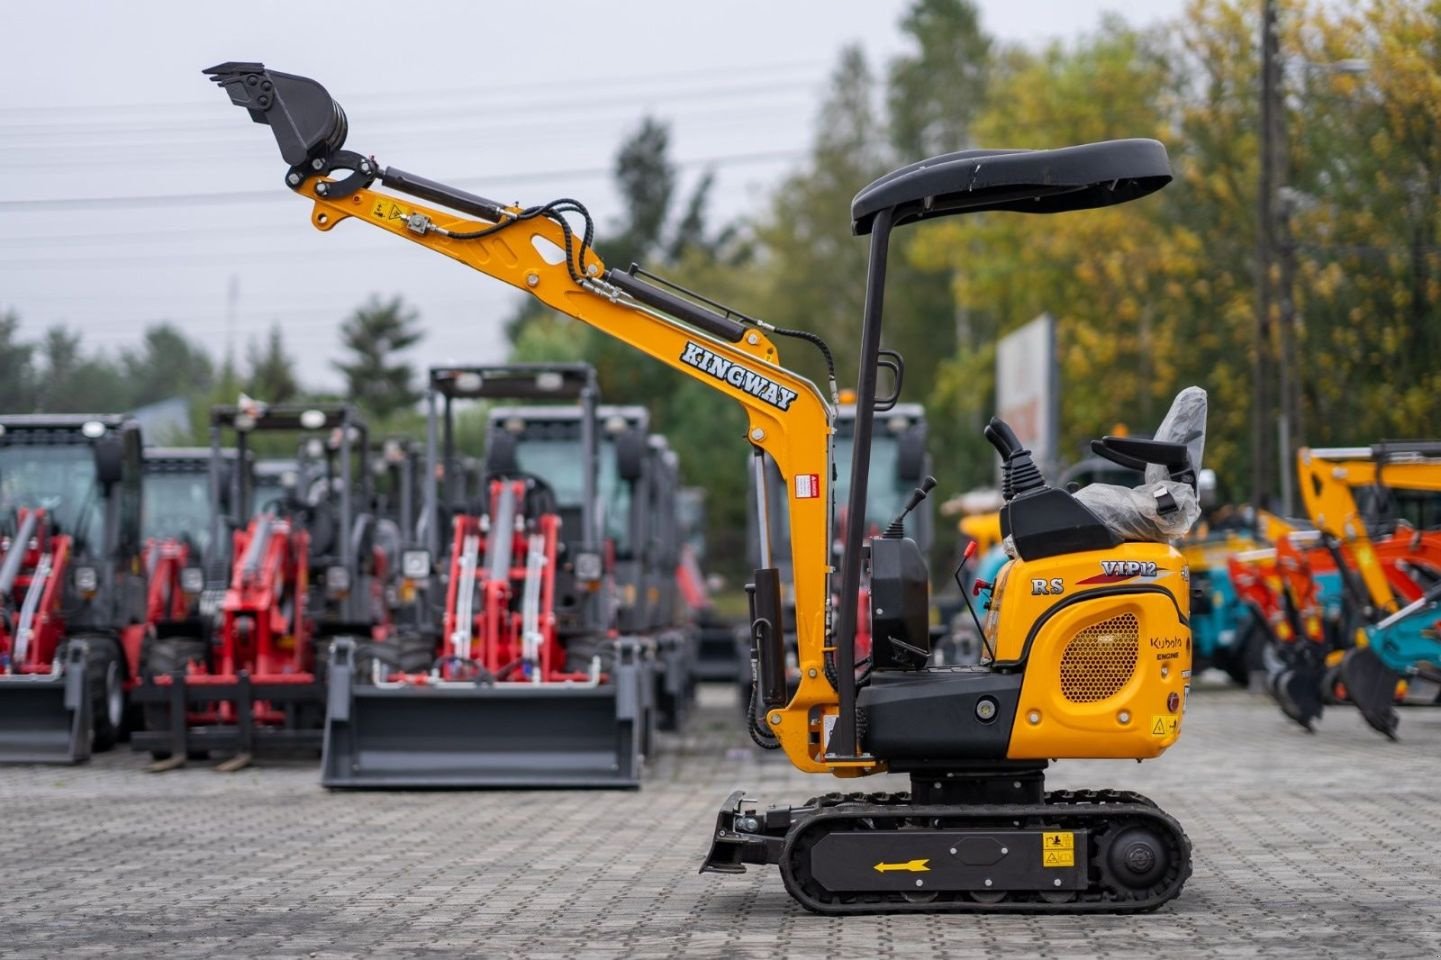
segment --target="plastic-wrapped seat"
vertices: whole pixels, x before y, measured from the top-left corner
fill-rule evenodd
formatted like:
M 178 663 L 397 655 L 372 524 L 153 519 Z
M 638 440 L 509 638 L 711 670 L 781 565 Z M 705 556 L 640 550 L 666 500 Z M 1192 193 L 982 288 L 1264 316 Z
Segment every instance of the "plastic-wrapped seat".
M 1192 385 L 1179 392 L 1152 440 L 1108 436 L 1092 443 L 1093 452 L 1123 466 L 1144 471 L 1145 483 L 1135 488 L 1101 483 L 1088 485 L 1075 493 L 1075 498 L 1089 508 L 1110 530 L 1123 540 L 1165 542 L 1185 535 L 1202 513 L 1196 485 L 1204 450 L 1207 403 L 1206 390 Z

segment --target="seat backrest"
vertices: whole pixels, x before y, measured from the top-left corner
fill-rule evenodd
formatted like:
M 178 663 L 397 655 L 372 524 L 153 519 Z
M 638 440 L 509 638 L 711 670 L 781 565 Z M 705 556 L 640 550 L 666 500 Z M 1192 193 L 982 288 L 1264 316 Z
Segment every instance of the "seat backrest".
M 1148 464 L 1145 468 L 1146 483 L 1134 488 L 1102 483 L 1091 484 L 1078 491 L 1074 497 L 1101 519 L 1112 532 L 1123 540 L 1165 542 L 1184 536 L 1200 516 L 1201 510 L 1194 482 L 1171 479 L 1174 470 L 1163 464 Z M 1204 448 L 1207 396 L 1203 389 L 1193 386 L 1184 389 L 1178 394 L 1156 433 L 1156 442 L 1185 445 L 1188 454 L 1191 478 L 1199 471 Z
M 1199 473 L 1202 467 L 1202 458 L 1204 453 L 1208 398 L 1205 390 L 1196 386 L 1189 386 L 1179 392 L 1157 430 L 1154 439 L 1161 442 L 1179 443 L 1187 446 L 1191 469 Z M 1146 481 L 1152 483 L 1167 479 L 1167 471 L 1163 465 L 1149 465 L 1146 470 Z

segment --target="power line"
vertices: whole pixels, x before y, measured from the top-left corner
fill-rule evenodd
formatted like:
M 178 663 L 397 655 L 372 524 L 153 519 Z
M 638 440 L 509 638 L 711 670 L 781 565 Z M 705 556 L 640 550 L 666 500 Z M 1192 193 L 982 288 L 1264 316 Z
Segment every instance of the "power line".
M 282 189 L 126 196 L 0 200 L 0 210 L 17 211 L 83 209 L 125 209 L 265 202 L 277 201 L 286 195 Z M 485 176 L 472 176 L 453 179 L 448 182 L 456 186 L 483 186 L 503 181 L 508 185 L 571 178 L 608 176 L 614 171 L 608 166 L 561 170 L 518 172 Z M 720 168 L 797 159 L 805 155 L 806 151 L 793 149 L 722 155 L 675 161 L 674 166 L 679 169 L 698 167 Z
M 484 114 L 469 126 L 485 129 L 493 125 L 493 117 L 538 115 L 543 122 L 562 122 L 575 117 L 591 117 L 604 113 L 634 113 L 640 104 L 623 101 L 579 102 L 573 97 L 529 101 L 507 101 L 501 104 L 467 104 L 413 108 L 398 111 L 362 114 L 369 126 L 449 130 L 469 114 Z M 224 101 L 218 101 L 214 119 L 196 120 L 156 121 L 140 124 L 130 121 L 95 122 L 80 126 L 61 124 L 0 124 L 4 133 L 48 137 L 82 137 L 88 134 L 106 136 L 107 145 L 122 146 L 132 142 L 157 142 L 157 135 L 171 134 L 180 139 L 159 142 L 191 142 L 199 131 L 224 131 L 228 136 L 210 139 L 204 142 L 233 143 L 245 140 L 245 132 L 230 111 L 220 112 Z M 721 87 L 709 86 L 696 90 L 664 90 L 647 94 L 643 104 L 703 103 L 757 97 L 768 99 L 778 95 L 775 79 Z M 116 130 L 145 137 L 139 141 L 114 141 Z M 28 145 L 15 139 L 12 144 L 23 147 Z M 441 121 L 427 127 L 425 121 Z M 42 147 L 55 145 L 42 142 Z
M 345 100 L 358 103 L 399 99 L 411 100 L 499 93 L 514 90 L 528 91 L 558 89 L 576 91 L 578 82 L 573 78 L 550 81 L 526 81 L 509 84 L 487 84 L 483 86 L 358 92 L 346 94 Z M 92 112 L 110 114 L 117 111 L 132 110 L 213 109 L 218 100 L 213 97 L 207 99 L 71 105 L 0 107 L 0 116 Z M 650 74 L 632 74 L 607 77 L 587 76 L 583 91 L 588 98 L 610 87 L 658 84 L 671 81 L 736 75 L 736 67 L 729 66 Z M 744 72 L 748 75 L 830 67 L 828 61 L 810 60 L 747 65 Z
M 105 169 L 163 162 L 168 169 L 180 164 L 212 164 L 256 147 L 257 139 L 217 138 L 198 140 L 192 137 L 161 143 L 152 138 L 122 142 L 106 137 L 81 144 L 60 145 L 16 144 L 0 161 L 0 168 L 50 170 L 69 167 L 95 168 L 95 150 L 106 152 Z M 620 123 L 617 118 L 591 116 L 585 120 L 560 123 L 549 117 L 507 124 L 450 123 L 430 129 L 444 137 L 428 141 L 428 146 L 452 150 L 480 147 L 493 148 L 499 139 L 517 138 L 527 147 L 563 143 L 577 150 L 578 144 L 593 145 L 600 134 L 615 134 Z M 806 113 L 811 101 L 802 94 L 765 98 L 763 111 L 758 114 L 761 102 L 739 106 L 729 103 L 714 107 L 691 108 L 686 112 L 682 126 L 687 130 L 710 132 L 727 127 L 742 127 L 751 132 L 781 126 L 794 131 L 798 122 L 794 114 Z M 372 142 L 414 137 L 415 131 L 402 134 L 374 126 L 370 127 Z

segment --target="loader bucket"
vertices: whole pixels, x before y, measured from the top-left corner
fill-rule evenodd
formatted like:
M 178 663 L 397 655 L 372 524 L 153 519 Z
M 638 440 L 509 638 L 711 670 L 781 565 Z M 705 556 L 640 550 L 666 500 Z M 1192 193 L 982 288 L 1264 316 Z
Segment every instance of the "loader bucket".
M 59 676 L 0 676 L 0 763 L 74 764 L 88 760 L 91 752 L 91 706 L 86 683 L 86 646 L 82 641 L 69 644 L 63 671 Z
M 323 746 L 322 783 L 326 788 L 638 788 L 654 712 L 650 703 L 650 663 L 635 656 L 615 665 L 609 682 L 596 686 L 501 684 L 490 686 L 463 684 L 435 686 L 376 685 L 356 676 L 351 646 L 335 649 Z

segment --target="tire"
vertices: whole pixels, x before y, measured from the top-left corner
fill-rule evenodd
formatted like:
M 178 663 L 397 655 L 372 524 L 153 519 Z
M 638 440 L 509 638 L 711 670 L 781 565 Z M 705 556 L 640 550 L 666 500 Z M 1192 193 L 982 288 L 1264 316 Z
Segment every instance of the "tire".
M 607 672 L 613 669 L 616 651 L 615 642 L 603 635 L 586 634 L 567 639 L 564 644 L 567 671 L 579 673 L 590 671 L 593 658 L 599 657 L 601 672 Z
M 86 675 L 91 701 L 92 731 L 92 752 L 104 752 L 110 750 L 120 741 L 125 731 L 126 701 L 123 672 L 118 644 L 111 637 L 91 635 L 77 638 L 87 643 Z
M 395 661 L 393 666 L 403 672 L 411 674 L 429 672 L 435 660 L 435 643 L 431 638 L 419 633 L 405 633 L 396 635 L 386 643 L 393 646 L 387 658 Z
M 148 646 L 141 674 L 147 678 L 172 674 L 177 670 L 183 670 L 190 663 L 206 664 L 207 646 L 204 640 L 186 637 L 172 637 L 154 641 Z M 170 730 L 170 709 L 168 704 L 148 703 L 143 708 L 142 717 L 145 729 L 150 732 Z M 149 752 L 154 760 L 168 760 L 171 756 L 171 750 L 153 749 Z M 191 754 L 190 759 L 203 759 L 207 754 L 198 751 Z

